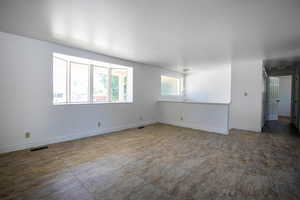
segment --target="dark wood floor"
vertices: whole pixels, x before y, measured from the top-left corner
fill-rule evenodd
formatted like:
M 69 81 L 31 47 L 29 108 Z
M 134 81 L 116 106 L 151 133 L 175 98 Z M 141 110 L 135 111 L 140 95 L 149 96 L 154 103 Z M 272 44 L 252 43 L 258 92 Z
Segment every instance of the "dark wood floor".
M 290 122 L 290 117 L 284 116 L 278 116 L 278 121 L 283 122 L 291 123 Z
M 300 200 L 300 138 L 287 134 L 257 133 L 233 130 L 228 136 L 159 124 L 149 126 L 142 129 L 134 129 L 68 142 L 50 145 L 48 149 L 34 152 L 22 151 L 0 155 L 0 199 L 62 199 L 79 200 L 102 199 L 137 199 L 141 200 L 154 199 L 176 199 L 180 200 L 197 199 L 238 199 L 247 200 L 268 199 L 272 200 L 281 199 L 294 200 Z

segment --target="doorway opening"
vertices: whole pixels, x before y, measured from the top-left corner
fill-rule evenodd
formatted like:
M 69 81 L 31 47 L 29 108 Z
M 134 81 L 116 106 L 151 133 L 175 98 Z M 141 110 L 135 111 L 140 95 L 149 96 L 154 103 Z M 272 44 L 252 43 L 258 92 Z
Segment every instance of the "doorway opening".
M 268 81 L 267 80 L 268 86 L 267 84 L 268 90 L 267 100 L 268 106 L 268 113 L 267 120 L 270 121 L 278 121 L 288 123 L 290 123 L 291 119 L 291 106 L 292 84 L 292 76 L 270 76 Z
M 265 86 L 263 108 L 264 106 L 264 117 L 263 115 L 264 123 L 263 132 L 280 133 L 289 133 L 293 134 L 299 132 L 299 128 L 300 121 L 299 117 L 300 112 L 300 108 L 298 105 L 298 99 L 300 99 L 300 94 L 299 90 L 300 86 L 299 80 L 300 70 L 300 58 L 283 58 L 285 59 L 269 60 L 265 60 L 264 63 L 264 84 Z
M 292 78 L 291 74 L 286 76 L 271 76 L 267 77 L 267 108 L 265 124 L 264 130 L 270 132 L 293 132 L 294 128 L 291 123 L 291 118 L 292 96 Z

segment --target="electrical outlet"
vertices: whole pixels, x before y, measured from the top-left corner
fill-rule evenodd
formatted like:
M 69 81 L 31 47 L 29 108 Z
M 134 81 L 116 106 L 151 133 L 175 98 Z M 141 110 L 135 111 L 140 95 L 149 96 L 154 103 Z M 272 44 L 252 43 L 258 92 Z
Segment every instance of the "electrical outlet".
M 31 133 L 30 132 L 26 132 L 25 134 L 25 138 L 30 138 L 31 137 Z
M 143 120 L 143 117 L 141 115 L 139 119 L 142 120 Z
M 181 115 L 180 120 L 183 121 L 183 117 Z
M 98 128 L 102 127 L 101 126 L 101 124 L 100 120 L 97 124 Z

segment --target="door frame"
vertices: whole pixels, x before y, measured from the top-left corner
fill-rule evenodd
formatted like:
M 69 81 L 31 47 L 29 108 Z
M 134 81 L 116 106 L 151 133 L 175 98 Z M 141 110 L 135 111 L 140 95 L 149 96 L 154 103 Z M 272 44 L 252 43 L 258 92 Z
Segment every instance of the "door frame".
M 270 93 L 269 89 L 270 79 L 268 78 L 272 77 L 289 76 L 291 76 L 291 100 L 290 104 L 291 108 L 290 116 L 291 124 L 293 124 L 296 128 L 300 127 L 300 118 L 299 120 L 300 112 L 299 100 L 300 98 L 300 71 L 298 72 L 293 74 L 289 74 L 285 73 L 273 75 L 268 75 L 266 78 L 266 101 L 267 101 L 265 106 L 265 121 L 268 121 L 269 117 L 269 109 L 268 102 Z M 298 95 L 298 99 L 297 97 Z

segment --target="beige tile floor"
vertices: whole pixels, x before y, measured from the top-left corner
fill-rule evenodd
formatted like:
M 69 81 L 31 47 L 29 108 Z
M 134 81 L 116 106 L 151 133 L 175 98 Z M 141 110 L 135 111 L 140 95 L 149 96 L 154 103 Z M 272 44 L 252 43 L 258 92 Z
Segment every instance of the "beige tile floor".
M 122 199 L 153 200 L 176 199 L 180 200 L 191 199 L 273 199 L 285 199 L 289 200 L 300 199 L 300 137 L 282 134 L 258 133 L 253 133 L 241 131 L 234 131 L 228 136 L 160 124 L 155 124 L 142 129 L 134 129 L 67 142 L 49 145 L 49 149 L 33 152 L 26 150 L 0 155 L 0 199 L 55 199 L 86 200 L 95 199 L 104 200 L 111 199 L 115 200 Z

